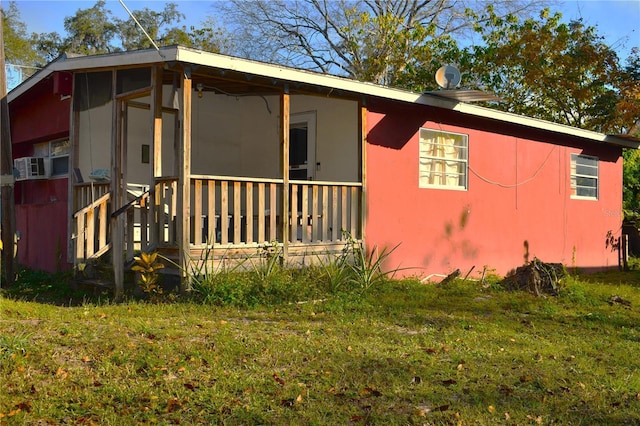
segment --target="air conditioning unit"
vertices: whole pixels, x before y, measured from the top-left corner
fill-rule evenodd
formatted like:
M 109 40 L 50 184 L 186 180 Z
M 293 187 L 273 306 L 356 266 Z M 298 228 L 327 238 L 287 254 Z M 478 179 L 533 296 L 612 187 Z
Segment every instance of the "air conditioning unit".
M 47 157 L 23 157 L 14 160 L 14 168 L 17 172 L 16 181 L 42 179 L 50 178 L 50 159 Z

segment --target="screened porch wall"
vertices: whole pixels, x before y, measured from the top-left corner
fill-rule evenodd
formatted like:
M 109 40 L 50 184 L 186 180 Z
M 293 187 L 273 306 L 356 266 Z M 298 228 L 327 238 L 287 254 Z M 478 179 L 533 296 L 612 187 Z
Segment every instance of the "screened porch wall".
M 204 92 L 202 97 L 194 96 L 192 111 L 192 155 L 191 174 L 201 175 L 251 177 L 271 179 L 282 178 L 279 96 L 251 96 L 235 97 Z M 358 108 L 357 102 L 311 96 L 293 95 L 291 99 L 291 116 L 305 112 L 314 112 L 316 117 L 315 154 L 315 180 L 343 182 L 358 182 L 360 163 L 359 159 Z

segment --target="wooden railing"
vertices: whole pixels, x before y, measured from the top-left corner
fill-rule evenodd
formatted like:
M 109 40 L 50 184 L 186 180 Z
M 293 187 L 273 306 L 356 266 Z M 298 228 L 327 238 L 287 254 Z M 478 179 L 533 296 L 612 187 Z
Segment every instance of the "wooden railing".
M 149 193 L 148 191 L 131 200 L 126 204 L 111 214 L 111 218 L 119 219 L 120 217 L 124 218 L 124 245 L 122 249 L 126 261 L 131 261 L 134 257 L 136 251 L 146 250 L 148 246 L 148 205 Z M 139 225 L 139 239 L 135 237 L 135 227 Z M 136 211 L 140 213 L 136 216 Z M 137 245 L 138 241 L 141 244 Z
M 78 183 L 73 186 L 74 190 L 73 199 L 74 200 L 73 207 L 73 211 L 77 211 L 89 205 L 99 198 L 110 192 L 110 182 L 105 182 L 98 183 L 92 182 L 87 182 L 83 183 Z
M 277 240 L 282 237 L 277 227 L 281 217 L 279 203 L 282 198 L 282 179 L 266 179 L 220 176 L 192 176 L 191 181 L 192 224 L 191 243 L 197 246 L 215 243 L 224 245 L 261 243 Z
M 176 229 L 178 192 L 178 177 L 161 177 L 155 179 L 155 190 L 153 203 L 155 207 L 155 218 L 150 218 L 149 222 L 152 226 L 156 226 L 158 238 L 158 243 L 162 245 L 175 245 L 177 242 Z
M 188 231 L 190 244 L 195 248 L 213 244 L 232 246 L 255 246 L 269 242 L 283 243 L 284 228 L 288 231 L 288 244 L 315 244 L 343 242 L 347 234 L 354 239 L 362 239 L 361 206 L 362 184 L 350 182 L 292 181 L 289 185 L 289 203 L 284 214 L 282 204 L 284 183 L 282 179 L 271 179 L 219 176 L 207 176 L 193 175 L 191 179 L 191 227 Z M 149 192 L 145 193 L 108 215 L 111 201 L 109 191 L 79 210 L 74 215 L 76 230 L 76 258 L 78 262 L 98 256 L 107 251 L 110 245 L 109 222 L 110 217 L 122 219 L 119 229 L 124 230 L 122 253 L 130 261 L 136 251 L 148 249 L 152 241 L 152 230 L 156 232 L 158 245 L 177 245 L 177 223 L 181 214 L 178 210 L 178 179 L 174 177 L 155 178 L 153 200 L 149 200 Z M 87 185 L 77 186 L 77 193 L 88 197 Z M 100 184 L 93 187 L 94 194 L 107 186 Z M 154 217 L 150 217 L 149 205 L 152 201 L 154 205 Z
M 361 194 L 362 184 L 358 183 L 307 181 L 290 181 L 290 242 L 300 242 L 304 243 L 317 242 L 329 242 L 344 241 L 347 233 L 354 239 L 362 239 L 360 214 L 361 210 Z
M 338 242 L 344 240 L 343 230 L 354 238 L 361 239 L 361 183 L 306 181 L 291 181 L 289 188 L 289 205 L 284 215 L 282 211 L 283 180 L 220 176 L 195 176 L 191 176 L 191 244 L 197 247 L 214 243 L 225 245 L 249 245 L 275 241 L 283 243 L 283 226 L 288 226 L 290 243 Z
M 75 253 L 76 263 L 93 258 L 98 257 L 109 249 L 110 242 L 108 232 L 109 225 L 108 212 L 110 201 L 110 193 L 108 192 L 78 211 L 74 215 L 76 241 L 75 248 Z

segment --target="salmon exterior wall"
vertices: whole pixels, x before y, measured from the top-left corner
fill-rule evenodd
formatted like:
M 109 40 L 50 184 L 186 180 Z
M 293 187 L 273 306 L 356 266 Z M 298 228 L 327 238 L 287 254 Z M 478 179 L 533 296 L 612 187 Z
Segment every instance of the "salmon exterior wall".
M 17 246 L 17 257 L 20 264 L 34 269 L 52 272 L 69 269 L 71 265 L 67 261 L 67 222 L 68 178 L 58 177 L 50 179 L 20 181 L 16 182 L 14 189 L 16 208 L 16 230 L 20 236 Z M 34 144 L 68 137 L 70 121 L 69 113 L 71 104 L 69 99 L 70 87 L 65 87 L 62 92 L 56 86 L 54 74 L 42 82 L 29 93 L 10 105 L 11 131 L 13 158 L 33 156 Z
M 399 246 L 388 259 L 387 267 L 411 268 L 402 271 L 403 275 L 447 274 L 458 268 L 464 274 L 475 266 L 473 277 L 482 271 L 484 266 L 501 275 L 535 257 L 547 262 L 561 262 L 570 267 L 597 269 L 617 266 L 619 256 L 607 243 L 608 231 L 619 237 L 622 218 L 622 168 L 621 149 L 572 139 L 552 140 L 558 136 L 534 130 L 519 129 L 476 119 L 472 120 L 454 112 L 427 107 L 408 108 L 401 105 L 380 104 L 370 106 L 367 118 L 366 171 L 367 206 L 365 238 L 369 249 Z M 419 127 L 468 134 L 468 187 L 467 191 L 418 188 Z M 599 200 L 570 199 L 570 153 L 581 153 L 599 157 Z

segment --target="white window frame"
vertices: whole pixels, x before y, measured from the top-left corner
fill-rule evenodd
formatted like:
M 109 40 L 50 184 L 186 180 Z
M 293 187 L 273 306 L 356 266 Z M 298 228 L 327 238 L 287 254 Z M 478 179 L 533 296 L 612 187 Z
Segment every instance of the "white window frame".
M 598 157 L 574 153 L 571 153 L 570 158 L 570 197 L 574 199 L 595 200 L 599 200 L 599 191 L 600 187 L 599 176 L 599 159 Z M 583 195 L 578 195 L 578 187 L 589 188 L 593 188 L 593 186 L 578 185 L 577 179 L 581 178 L 593 180 L 595 181 L 595 196 Z M 578 166 L 595 169 L 595 175 L 591 175 L 577 172 Z M 579 164 L 579 159 L 595 160 L 595 166 L 588 164 Z
M 468 178 L 469 170 L 468 166 L 469 148 L 469 136 L 465 134 L 424 128 L 420 128 L 419 135 L 419 178 L 419 188 L 440 189 L 457 190 L 464 191 L 468 190 Z M 435 171 L 425 169 L 432 167 L 436 161 L 446 161 L 448 163 L 454 163 L 460 167 L 462 164 L 462 173 L 441 171 L 436 173 L 448 175 L 455 174 L 462 178 L 463 184 L 434 183 L 430 183 L 427 176 Z M 446 157 L 442 155 L 431 155 L 432 147 L 439 136 L 452 137 L 460 140 L 460 146 L 456 140 L 456 147 L 464 149 L 464 157 L 454 159 Z
M 59 160 L 63 158 L 66 159 L 68 165 L 69 157 L 69 138 L 63 138 L 37 144 L 34 147 L 34 155 L 37 156 L 48 157 L 50 162 L 50 168 L 51 172 L 50 177 L 52 178 L 65 177 L 69 177 L 69 165 L 67 168 L 67 172 L 63 173 L 53 174 L 54 166 L 54 161 Z M 67 142 L 67 148 L 64 153 L 58 154 L 54 153 L 54 144 L 62 143 Z

